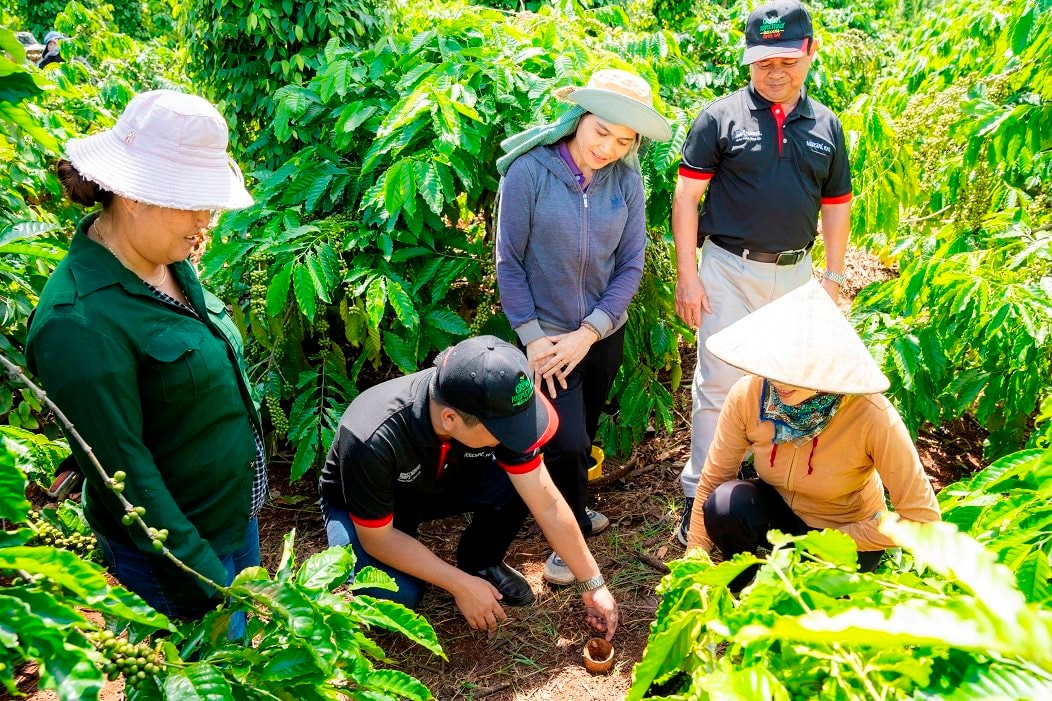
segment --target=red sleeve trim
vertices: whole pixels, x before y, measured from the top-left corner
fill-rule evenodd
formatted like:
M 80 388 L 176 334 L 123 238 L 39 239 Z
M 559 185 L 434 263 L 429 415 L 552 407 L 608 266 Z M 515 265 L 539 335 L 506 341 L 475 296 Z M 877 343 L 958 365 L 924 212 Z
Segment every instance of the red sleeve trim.
M 542 455 L 539 453 L 524 463 L 513 465 L 507 465 L 497 462 L 508 474 L 525 474 L 538 468 L 542 462 Z
M 538 449 L 544 445 L 553 437 L 557 430 L 559 425 L 559 418 L 558 414 L 547 398 L 543 393 L 539 392 L 537 395 L 540 402 L 548 414 L 549 422 L 544 432 L 537 441 L 524 452 L 531 452 Z
M 384 526 L 393 521 L 393 513 L 378 519 L 362 519 L 349 512 L 347 512 L 354 524 L 360 526 L 368 528 L 379 528 Z
M 684 165 L 680 165 L 678 172 L 679 176 L 699 180 L 709 180 L 714 176 L 715 172 L 704 172 L 696 170 Z
M 834 197 L 823 197 L 820 203 L 824 205 L 831 204 L 840 204 L 852 201 L 853 193 L 849 192 L 843 195 Z

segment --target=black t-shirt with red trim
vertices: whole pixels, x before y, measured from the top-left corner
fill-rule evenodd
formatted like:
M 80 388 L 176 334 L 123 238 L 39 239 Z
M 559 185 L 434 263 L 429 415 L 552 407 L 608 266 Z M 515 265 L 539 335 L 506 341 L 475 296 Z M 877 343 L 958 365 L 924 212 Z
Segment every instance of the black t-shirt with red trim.
M 694 121 L 683 147 L 679 176 L 710 181 L 699 221 L 699 245 L 704 236 L 712 236 L 732 246 L 758 251 L 773 252 L 801 249 L 815 239 L 820 205 L 850 201 L 852 192 L 849 162 L 842 126 L 834 113 L 804 93 L 790 115 L 784 115 L 781 106 L 767 101 L 750 85 L 706 106 Z
M 436 368 L 428 369 L 379 384 L 360 394 L 343 414 L 319 481 L 320 493 L 328 505 L 347 510 L 353 522 L 365 527 L 379 527 L 391 522 L 398 504 L 439 503 L 446 495 L 457 494 L 483 471 L 491 468 L 494 460 L 508 473 L 523 474 L 539 467 L 542 460 L 539 449 L 523 454 L 512 452 L 503 447 L 471 449 L 455 441 L 445 442 L 436 435 L 429 417 L 429 387 Z

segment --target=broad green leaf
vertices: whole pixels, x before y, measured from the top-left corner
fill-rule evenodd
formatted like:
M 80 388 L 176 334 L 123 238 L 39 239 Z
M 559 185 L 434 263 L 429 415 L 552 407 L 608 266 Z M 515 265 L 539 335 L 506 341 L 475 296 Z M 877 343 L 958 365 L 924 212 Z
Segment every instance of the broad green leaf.
M 430 691 L 422 683 L 405 673 L 394 669 L 378 669 L 370 672 L 366 678 L 365 686 L 370 689 L 396 694 L 400 698 L 411 699 L 415 701 L 427 701 L 434 698 Z
M 298 306 L 303 313 L 312 323 L 317 311 L 316 305 L 317 301 L 315 285 L 308 266 L 296 266 L 293 272 L 293 288 Z
M 376 276 L 369 284 L 366 290 L 365 302 L 369 320 L 369 325 L 373 328 L 378 328 L 385 314 L 387 298 L 386 289 L 386 279 L 380 276 Z
M 470 332 L 470 329 L 466 322 L 458 315 L 447 309 L 435 309 L 425 313 L 424 319 L 427 323 L 448 333 L 455 335 L 467 336 Z
M 317 430 L 311 430 L 297 443 L 296 452 L 290 474 L 290 480 L 294 481 L 298 479 L 308 472 L 316 463 L 318 459 L 318 452 L 320 444 L 320 437 Z
M 213 701 L 217 699 L 223 699 L 234 698 L 232 689 L 220 669 L 207 662 L 197 662 L 182 668 L 174 668 L 168 675 L 164 683 L 165 698 L 182 701 Z
M 288 681 L 319 674 L 315 656 L 311 651 L 297 645 L 278 650 L 268 657 L 259 676 L 261 681 Z
M 10 520 L 14 523 L 23 523 L 31 507 L 30 503 L 25 497 L 27 482 L 26 478 L 14 463 L 14 458 L 5 446 L 0 446 L 0 519 Z
M 321 591 L 330 589 L 333 583 L 346 580 L 353 570 L 355 561 L 353 553 L 349 549 L 341 547 L 333 547 L 312 556 L 301 566 L 296 579 L 298 585 L 307 591 Z
M 353 591 L 372 588 L 379 588 L 394 591 L 398 590 L 397 584 L 393 577 L 382 570 L 371 566 L 365 566 L 355 573 L 354 582 L 349 588 Z
M 700 621 L 698 617 L 688 612 L 680 612 L 670 617 L 659 621 L 665 626 L 663 630 L 651 635 L 641 661 L 632 670 L 632 684 L 626 697 L 626 701 L 640 701 L 644 698 L 655 680 L 678 669 L 683 660 L 683 651 L 685 644 L 689 650 L 691 644 L 698 636 Z
M 411 330 L 416 329 L 419 324 L 419 316 L 412 301 L 400 283 L 396 280 L 392 279 L 388 279 L 386 287 L 389 301 L 398 318 L 404 326 Z
M 389 331 L 383 334 L 383 348 L 388 357 L 397 365 L 402 372 L 407 373 L 415 372 L 417 369 L 417 359 L 415 347 L 410 343 L 393 332 Z
M 268 314 L 272 317 L 277 317 L 280 315 L 288 301 L 289 287 L 294 266 L 292 264 L 288 264 L 280 268 L 272 277 L 266 293 L 266 309 Z
M 446 656 L 440 645 L 434 630 L 425 618 L 398 603 L 365 595 L 359 595 L 352 598 L 350 602 L 351 607 L 363 622 L 400 633 L 445 660 Z
M 972 592 L 981 603 L 1009 626 L 1015 625 L 1024 610 L 1025 600 L 1017 588 L 1012 572 L 997 562 L 995 556 L 968 536 L 959 532 L 953 525 L 939 522 L 920 524 L 885 516 L 880 522 L 879 530 L 900 545 L 909 549 L 917 561 L 958 582 Z

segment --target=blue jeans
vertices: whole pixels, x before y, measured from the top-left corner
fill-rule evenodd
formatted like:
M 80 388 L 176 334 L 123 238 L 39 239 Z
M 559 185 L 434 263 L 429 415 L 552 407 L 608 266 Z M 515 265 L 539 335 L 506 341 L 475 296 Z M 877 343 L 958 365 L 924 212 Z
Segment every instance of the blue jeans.
M 447 474 L 443 481 L 449 480 L 444 496 L 423 501 L 396 500 L 394 523 L 395 528 L 415 538 L 420 523 L 459 514 L 472 513 L 471 523 L 464 529 L 457 547 L 457 566 L 466 571 L 475 572 L 500 563 L 524 521 L 527 509 L 504 471 L 490 458 L 483 464 L 461 471 L 460 477 Z M 355 528 L 347 510 L 328 505 L 323 498 L 321 504 L 329 547 L 351 546 L 356 558 L 355 572 L 368 564 L 390 575 L 398 585 L 398 592 L 380 589 L 362 589 L 360 593 L 397 602 L 411 608 L 419 605 L 426 583 L 407 573 L 395 569 L 370 556 L 361 545 Z
M 207 598 L 196 580 L 175 566 L 163 556 L 144 552 L 132 545 L 106 537 L 96 531 L 96 537 L 108 568 L 121 584 L 137 594 L 156 610 L 172 618 L 194 618 L 202 616 L 218 604 L 219 600 Z M 222 584 L 229 585 L 241 570 L 261 564 L 258 519 L 252 518 L 247 525 L 244 543 L 234 552 L 218 556 L 227 570 L 227 580 Z M 244 638 L 247 616 L 239 610 L 232 615 L 228 630 L 228 636 L 231 640 Z

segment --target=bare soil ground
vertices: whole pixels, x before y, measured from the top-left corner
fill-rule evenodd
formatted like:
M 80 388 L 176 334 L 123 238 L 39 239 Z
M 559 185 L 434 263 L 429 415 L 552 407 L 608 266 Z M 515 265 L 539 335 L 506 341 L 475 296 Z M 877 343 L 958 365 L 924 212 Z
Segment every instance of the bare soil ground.
M 435 628 L 449 660 L 443 660 L 395 635 L 380 634 L 375 637 L 388 654 L 390 665 L 419 677 L 440 701 L 483 699 L 493 701 L 611 701 L 623 699 L 630 686 L 632 666 L 641 659 L 658 601 L 655 590 L 662 576 L 663 563 L 681 556 L 684 552 L 675 535 L 683 502 L 677 476 L 689 452 L 689 382 L 677 394 L 676 424 L 672 435 L 649 435 L 623 464 L 608 457 L 604 473 L 625 472 L 621 477 L 593 482 L 592 506 L 611 518 L 611 528 L 588 541 L 621 607 L 621 625 L 614 640 L 615 660 L 611 672 L 595 676 L 584 669 L 581 651 L 591 635 L 579 597 L 568 589 L 550 588 L 541 578 L 543 563 L 550 550 L 532 521 L 510 550 L 507 561 L 525 574 L 537 598 L 533 606 L 508 609 L 508 619 L 493 637 L 469 630 L 446 592 L 431 590 L 419 610 Z M 308 479 L 289 485 L 286 466 L 276 461 L 271 481 L 274 500 L 261 515 L 264 565 L 272 569 L 280 555 L 283 536 L 295 527 L 298 561 L 327 547 L 314 484 Z M 922 432 L 917 444 L 924 464 L 937 490 L 982 467 L 982 444 L 986 434 L 968 417 L 940 429 Z M 843 300 L 845 307 L 866 282 L 890 279 L 896 274 L 874 258 L 849 251 L 847 272 L 851 282 Z M 460 517 L 425 524 L 420 533 L 424 543 L 452 561 L 457 537 L 464 524 Z M 695 363 L 689 341 L 684 349 L 685 376 Z M 118 684 L 108 686 L 103 701 L 123 698 Z M 38 691 L 31 699 L 55 698 Z M 24 689 L 32 689 L 32 678 L 26 677 Z

